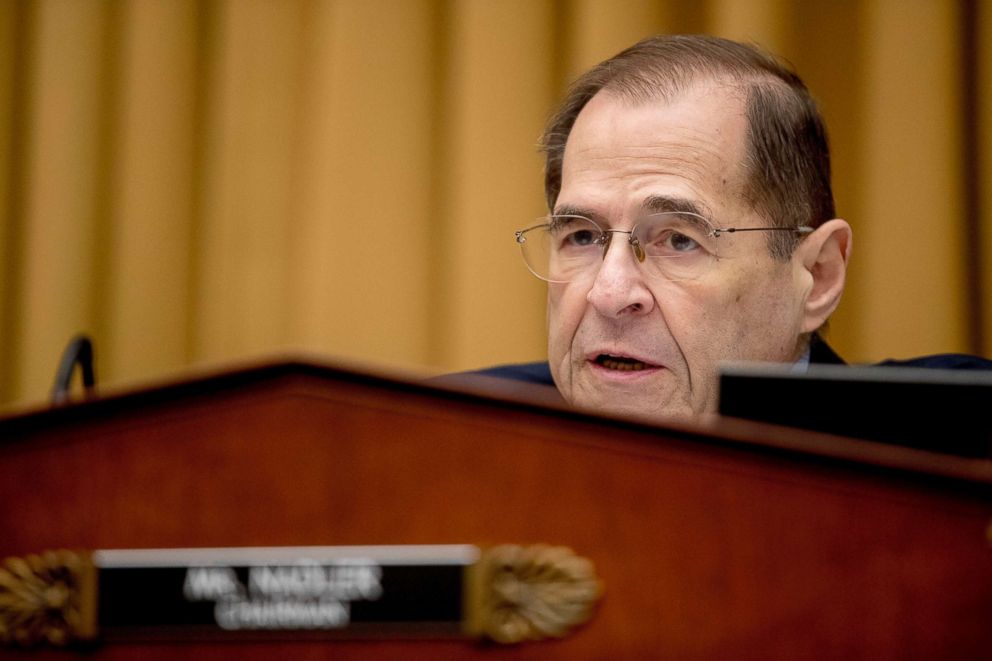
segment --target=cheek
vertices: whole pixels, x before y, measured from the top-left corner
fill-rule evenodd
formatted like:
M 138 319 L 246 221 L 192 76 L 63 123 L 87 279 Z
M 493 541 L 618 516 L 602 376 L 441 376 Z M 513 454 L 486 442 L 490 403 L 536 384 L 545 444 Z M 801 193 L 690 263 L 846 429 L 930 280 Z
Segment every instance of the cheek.
M 552 362 L 568 353 L 575 333 L 584 313 L 586 305 L 585 292 L 576 282 L 567 284 L 548 284 L 548 322 L 549 356 Z
M 678 344 L 691 343 L 693 339 L 705 334 L 710 330 L 710 323 L 718 319 L 720 314 L 727 309 L 729 302 L 722 297 L 724 290 L 706 281 L 685 281 L 681 282 L 668 282 L 652 289 L 655 301 Z
M 656 299 L 676 345 L 691 372 L 708 371 L 717 359 L 733 355 L 750 325 L 747 317 L 752 313 L 748 287 L 741 282 L 725 279 L 708 279 L 690 282 L 671 283 L 665 292 L 657 292 Z
M 734 290 L 733 297 L 726 303 L 732 316 L 728 321 L 731 325 L 725 336 L 732 339 L 735 357 L 748 360 L 763 360 L 782 361 L 790 358 L 798 336 L 795 317 L 796 305 L 793 291 L 787 278 L 781 277 L 768 277 L 763 279 L 753 278 L 748 282 L 738 283 Z

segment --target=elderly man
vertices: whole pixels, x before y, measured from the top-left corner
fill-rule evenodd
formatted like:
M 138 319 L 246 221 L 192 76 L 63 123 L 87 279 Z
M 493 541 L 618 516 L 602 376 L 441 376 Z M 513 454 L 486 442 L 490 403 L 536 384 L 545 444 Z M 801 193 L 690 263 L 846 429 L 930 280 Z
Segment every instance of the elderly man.
M 724 361 L 759 361 L 785 363 L 842 362 L 816 335 L 841 300 L 852 242 L 851 226 L 835 216 L 830 180 L 829 154 L 823 121 L 803 81 L 776 59 L 752 47 L 713 37 L 664 36 L 646 39 L 590 70 L 577 80 L 545 131 L 547 220 L 516 233 L 529 270 L 548 283 L 549 364 L 503 367 L 483 373 L 541 382 L 551 378 L 566 400 L 576 405 L 617 413 L 695 415 L 716 409 L 718 364 Z

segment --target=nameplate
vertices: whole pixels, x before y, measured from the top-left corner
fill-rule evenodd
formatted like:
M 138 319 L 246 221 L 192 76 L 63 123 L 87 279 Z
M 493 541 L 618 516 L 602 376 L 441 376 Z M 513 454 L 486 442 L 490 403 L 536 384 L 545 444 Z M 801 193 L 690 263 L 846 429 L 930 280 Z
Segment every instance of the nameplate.
M 450 635 L 463 634 L 463 604 L 467 587 L 465 569 L 479 560 L 479 550 L 473 546 L 399 546 L 391 547 L 339 547 L 96 551 L 92 557 L 98 570 L 99 626 L 104 638 L 129 638 L 176 633 L 198 637 L 235 637 L 244 632 L 388 633 Z
M 89 552 L 53 551 L 5 560 L 0 570 L 0 643 L 26 646 L 145 640 L 247 640 L 289 638 L 483 637 L 504 644 L 562 636 L 589 618 L 602 589 L 591 562 L 564 547 L 504 545 L 485 549 L 470 545 L 431 545 L 104 550 Z

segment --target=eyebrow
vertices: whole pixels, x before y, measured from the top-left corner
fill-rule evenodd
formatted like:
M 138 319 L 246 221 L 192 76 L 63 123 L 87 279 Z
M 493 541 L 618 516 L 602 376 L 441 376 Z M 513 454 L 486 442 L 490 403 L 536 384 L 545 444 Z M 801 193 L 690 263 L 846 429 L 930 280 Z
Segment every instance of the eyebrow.
M 601 216 L 595 212 L 589 209 L 577 206 L 569 205 L 564 205 L 555 208 L 552 215 L 557 216 L 579 216 L 593 220 L 602 220 Z
M 660 195 L 653 195 L 646 198 L 641 205 L 642 209 L 651 213 L 690 213 L 709 219 L 709 212 L 705 205 L 689 199 L 677 197 Z
M 640 205 L 643 211 L 649 213 L 683 213 L 694 214 L 709 221 L 710 215 L 708 208 L 703 204 L 686 198 L 664 195 L 650 195 Z M 554 209 L 553 216 L 581 216 L 599 222 L 605 222 L 604 217 L 591 209 L 570 205 L 563 205 Z

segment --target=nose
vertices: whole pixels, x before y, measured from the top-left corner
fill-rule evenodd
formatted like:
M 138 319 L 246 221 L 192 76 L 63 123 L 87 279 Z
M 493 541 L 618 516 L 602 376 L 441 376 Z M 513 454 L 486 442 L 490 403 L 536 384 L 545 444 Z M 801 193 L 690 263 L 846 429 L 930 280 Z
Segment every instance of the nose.
M 646 314 L 653 308 L 654 298 L 643 277 L 643 273 L 629 239 L 630 234 L 618 232 L 612 235 L 607 245 L 603 260 L 587 295 L 588 302 L 603 316 L 617 319 L 630 315 Z

